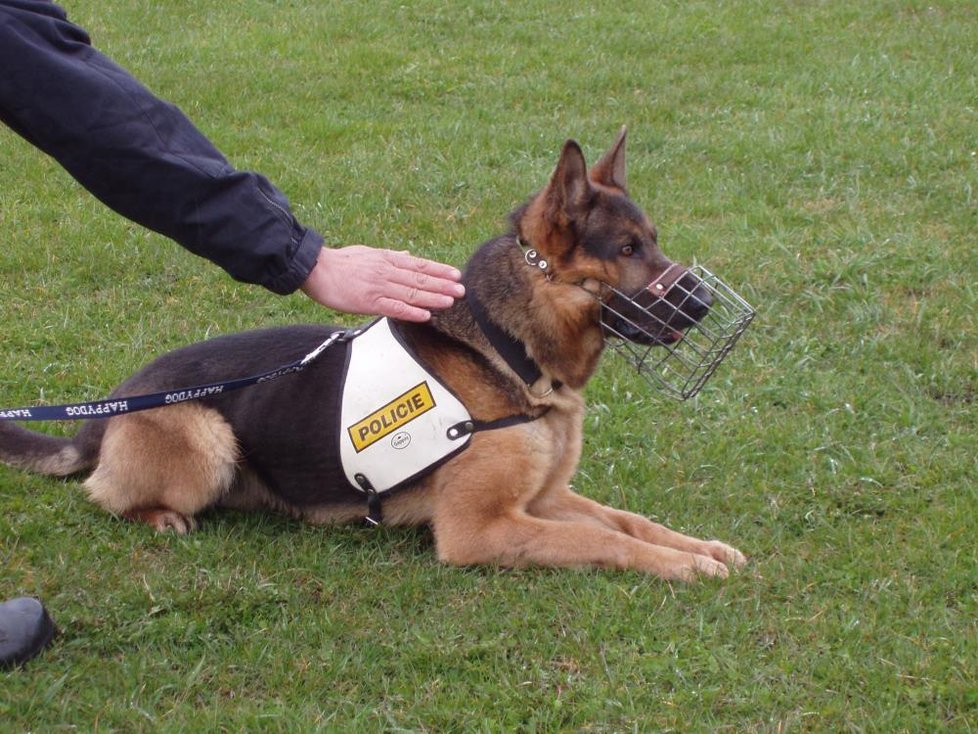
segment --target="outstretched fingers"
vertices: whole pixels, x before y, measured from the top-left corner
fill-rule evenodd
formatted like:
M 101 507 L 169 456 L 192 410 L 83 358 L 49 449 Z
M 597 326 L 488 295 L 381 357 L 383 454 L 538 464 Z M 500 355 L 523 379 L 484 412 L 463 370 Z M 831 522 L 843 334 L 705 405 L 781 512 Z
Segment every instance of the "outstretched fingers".
M 337 249 L 324 249 L 320 252 L 317 263 L 302 289 L 309 297 L 324 305 L 346 312 L 386 316 L 412 321 L 427 321 L 433 311 L 450 307 L 455 299 L 465 296 L 460 271 L 452 266 L 414 256 L 407 252 L 370 248 L 356 245 Z

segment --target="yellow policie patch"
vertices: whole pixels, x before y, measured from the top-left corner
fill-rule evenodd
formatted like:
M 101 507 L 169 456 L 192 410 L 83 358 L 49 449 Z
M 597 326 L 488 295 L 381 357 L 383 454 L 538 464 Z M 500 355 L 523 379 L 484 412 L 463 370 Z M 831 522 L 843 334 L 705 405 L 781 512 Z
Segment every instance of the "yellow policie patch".
M 348 434 L 357 453 L 359 453 L 387 435 L 409 423 L 416 418 L 435 407 L 435 401 L 426 382 L 422 382 L 348 428 Z

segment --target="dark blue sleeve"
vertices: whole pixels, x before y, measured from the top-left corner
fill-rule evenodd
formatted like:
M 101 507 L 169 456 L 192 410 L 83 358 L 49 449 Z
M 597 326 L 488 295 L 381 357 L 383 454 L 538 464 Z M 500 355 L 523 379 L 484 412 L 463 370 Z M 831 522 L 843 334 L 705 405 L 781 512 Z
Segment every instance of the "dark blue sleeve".
M 77 181 L 112 209 L 134 221 L 171 238 L 189 250 L 216 263 L 237 280 L 261 285 L 277 293 L 291 293 L 307 279 L 322 245 L 322 237 L 297 223 L 286 197 L 262 175 L 236 170 L 176 106 L 161 100 L 120 67 L 93 48 L 86 32 L 68 21 L 61 7 L 43 0 L 0 0 L 0 120 L 60 163 Z

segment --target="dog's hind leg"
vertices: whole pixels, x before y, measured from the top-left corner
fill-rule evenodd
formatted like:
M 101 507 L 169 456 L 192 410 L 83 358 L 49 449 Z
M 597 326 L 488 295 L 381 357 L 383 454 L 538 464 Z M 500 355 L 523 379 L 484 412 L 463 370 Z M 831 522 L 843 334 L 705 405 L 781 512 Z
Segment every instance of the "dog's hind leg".
M 228 489 L 234 479 L 238 454 L 236 443 L 231 427 L 217 412 L 194 403 L 193 402 L 112 418 L 105 431 L 96 468 L 84 484 L 92 500 L 110 512 L 131 520 L 145 522 L 160 531 L 170 529 L 182 534 L 195 529 L 194 515 L 217 501 Z

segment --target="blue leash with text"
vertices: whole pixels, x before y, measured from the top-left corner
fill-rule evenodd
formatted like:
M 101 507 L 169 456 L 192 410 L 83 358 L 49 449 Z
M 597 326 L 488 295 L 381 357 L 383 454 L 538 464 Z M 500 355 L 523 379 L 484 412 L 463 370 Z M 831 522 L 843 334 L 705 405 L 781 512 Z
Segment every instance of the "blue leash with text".
M 346 341 L 359 333 L 360 329 L 336 331 L 320 345 L 300 359 L 271 371 L 250 377 L 209 384 L 130 397 L 124 397 L 72 404 L 5 409 L 0 408 L 0 420 L 33 421 L 98 419 L 186 402 L 225 393 L 272 380 L 302 371 L 326 349 L 335 343 Z

